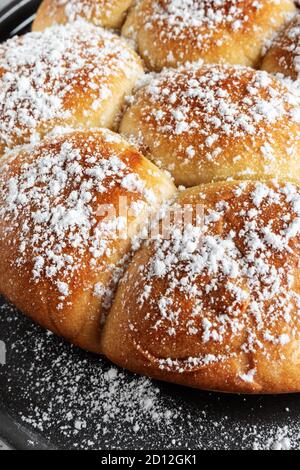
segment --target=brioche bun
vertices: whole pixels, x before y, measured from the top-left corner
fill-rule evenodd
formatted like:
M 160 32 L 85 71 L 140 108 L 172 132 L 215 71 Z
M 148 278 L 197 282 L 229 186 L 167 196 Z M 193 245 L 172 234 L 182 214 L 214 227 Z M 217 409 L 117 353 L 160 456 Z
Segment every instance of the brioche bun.
M 145 153 L 159 166 L 170 171 L 178 185 L 191 186 L 229 178 L 240 179 L 259 179 L 267 177 L 300 177 L 300 115 L 299 98 L 278 81 L 265 72 L 237 66 L 207 65 L 203 67 L 195 66 L 164 71 L 139 90 L 126 111 L 121 122 L 120 129 L 123 135 L 136 139 Z
M 41 33 L 29 33 L 21 37 L 15 37 L 0 45 L 0 155 L 4 152 L 5 148 L 34 141 L 58 126 L 68 126 L 72 128 L 113 127 L 115 120 L 120 112 L 125 96 L 130 93 L 136 81 L 143 73 L 141 61 L 134 51 L 123 40 L 109 32 L 83 22 L 78 22 L 65 26 L 55 26 Z
M 201 59 L 208 63 L 224 63 L 256 66 L 260 60 L 262 46 L 284 23 L 292 12 L 296 11 L 293 1 L 288 0 L 155 0 L 142 0 L 131 9 L 122 30 L 122 35 L 134 41 L 137 49 L 149 69 L 159 71 L 166 67 L 174 67 L 187 62 L 197 61 Z
M 298 14 L 292 19 L 274 40 L 272 43 L 263 59 L 261 68 L 271 73 L 280 73 L 295 80 L 299 78 L 300 66 L 300 15 Z
M 64 24 L 75 21 L 81 18 L 98 26 L 109 28 L 120 28 L 125 18 L 126 12 L 134 0 L 44 0 L 39 8 L 32 27 L 32 31 L 41 31 L 55 24 Z
M 139 229 L 139 225 L 146 223 L 150 212 L 157 210 L 161 202 L 173 194 L 175 187 L 165 175 L 118 135 L 105 129 L 93 132 L 78 132 L 43 141 L 32 149 L 6 154 L 0 166 L 0 292 L 19 309 L 41 325 L 86 350 L 101 352 L 100 339 L 101 324 L 110 306 L 110 300 L 119 277 L 129 257 L 132 239 Z
M 299 266 L 300 244 L 300 185 L 291 183 L 233 182 L 221 182 L 190 189 L 180 193 L 170 213 L 176 208 L 203 207 L 203 227 L 195 221 L 183 229 L 177 222 L 170 226 L 170 237 L 156 236 L 146 242 L 136 254 L 118 289 L 111 313 L 107 320 L 102 338 L 102 347 L 106 356 L 115 363 L 132 371 L 159 379 L 202 389 L 243 393 L 280 393 L 300 391 L 300 327 L 299 304 L 300 299 Z

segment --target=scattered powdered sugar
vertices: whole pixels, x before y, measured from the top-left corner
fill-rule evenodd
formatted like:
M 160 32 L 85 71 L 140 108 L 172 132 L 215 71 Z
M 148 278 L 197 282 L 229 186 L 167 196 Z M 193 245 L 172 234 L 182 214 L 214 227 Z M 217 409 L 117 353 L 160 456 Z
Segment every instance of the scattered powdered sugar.
M 195 29 L 201 29 L 205 27 L 207 36 L 198 34 L 195 38 L 200 46 L 206 38 L 214 34 L 218 28 L 226 26 L 234 31 L 241 29 L 248 23 L 251 10 L 257 11 L 263 6 L 262 2 L 255 0 L 247 2 L 247 9 L 248 15 L 246 14 L 244 3 L 239 0 L 210 0 L 164 0 L 163 2 L 153 1 L 153 14 L 152 18 L 147 19 L 147 28 L 151 29 L 153 24 L 158 23 L 166 25 L 168 27 L 161 33 L 163 37 L 174 39 L 174 36 L 181 39 L 185 35 L 194 34 Z
M 21 269 L 29 264 L 33 266 L 30 276 L 35 281 L 46 278 L 57 288 L 62 302 L 70 295 L 70 280 L 75 278 L 77 273 L 85 267 L 95 272 L 106 270 L 116 270 L 122 266 L 111 265 L 109 259 L 118 253 L 114 243 L 119 236 L 128 236 L 126 222 L 123 215 L 119 214 L 118 202 L 113 195 L 113 190 L 128 197 L 128 203 L 139 204 L 140 209 L 149 211 L 153 204 L 157 204 L 155 192 L 134 170 L 135 158 L 141 158 L 138 153 L 133 156 L 125 152 L 129 147 L 120 136 L 104 130 L 93 133 L 76 133 L 49 140 L 16 158 L 14 153 L 2 164 L 0 198 L 0 216 L 6 225 L 3 236 L 10 237 L 16 233 L 17 254 L 14 264 Z M 109 217 L 107 202 L 111 193 L 111 204 L 116 204 L 115 212 Z M 15 163 L 15 158 L 19 159 L 19 170 L 16 174 L 11 169 Z M 101 200 L 105 210 L 102 215 L 102 211 Z M 124 260 L 117 259 L 122 264 Z
M 21 37 L 15 37 L 0 45 L 0 146 L 4 148 L 17 142 L 34 141 L 39 138 L 39 134 L 50 130 L 55 126 L 66 124 L 78 126 L 77 117 L 83 112 L 82 97 L 87 97 L 92 111 L 96 112 L 102 102 L 111 96 L 111 82 L 114 76 L 121 74 L 129 78 L 136 73 L 132 65 L 133 53 L 121 39 L 109 32 L 80 21 L 69 25 L 52 27 L 41 33 L 29 33 Z M 88 120 L 88 112 L 83 116 Z
M 71 438 L 72 447 L 91 448 L 100 446 L 102 442 L 109 441 L 112 431 L 115 433 L 138 432 L 145 437 L 148 426 L 167 427 L 177 415 L 177 411 L 164 406 L 161 401 L 159 388 L 145 377 L 130 377 L 124 372 L 98 358 L 77 351 L 55 338 L 49 333 L 26 330 L 24 339 L 18 338 L 15 343 L 9 343 L 10 359 L 20 357 L 18 373 L 27 375 L 24 382 L 28 388 L 24 388 L 22 392 L 23 399 L 28 405 L 27 409 L 23 408 L 20 417 L 23 422 L 44 435 L 46 439 L 49 432 L 55 427 L 58 431 L 62 440 Z M 33 364 L 24 366 L 24 357 L 31 351 L 34 356 Z M 13 395 L 15 392 L 11 376 L 8 380 L 8 393 Z M 35 400 L 37 395 L 49 397 L 44 403 L 36 404 Z M 2 307 L 1 313 L 5 313 L 10 319 L 10 323 L 14 321 L 8 308 Z M 79 436 L 87 430 L 91 438 Z M 117 423 L 115 427 L 111 427 L 113 423 Z
M 188 38 L 192 38 L 197 47 L 201 47 L 206 50 L 209 46 L 208 39 L 212 38 L 217 32 L 226 28 L 234 32 L 248 26 L 252 14 L 260 10 L 263 6 L 261 1 L 257 0 L 251 0 L 246 3 L 238 0 L 164 0 L 151 2 L 151 14 L 143 18 L 141 11 L 140 16 L 144 23 L 145 29 L 150 31 L 160 25 L 160 38 L 162 41 L 175 40 L 179 41 Z M 219 43 L 222 43 L 222 38 L 219 38 Z
M 300 316 L 300 298 L 296 284 L 299 260 L 300 212 L 300 189 L 291 183 L 274 183 L 233 183 L 230 188 L 216 189 L 215 202 L 207 202 L 206 190 L 193 190 L 196 202 L 203 205 L 205 209 L 203 225 L 171 226 L 169 239 L 159 234 L 153 239 L 146 242 L 151 255 L 143 268 L 135 285 L 136 309 L 146 313 L 144 317 L 138 313 L 129 317 L 129 328 L 139 346 L 143 350 L 143 344 L 139 345 L 139 332 L 147 330 L 155 352 L 158 347 L 156 336 L 165 338 L 164 343 L 170 344 L 175 355 L 177 337 L 193 338 L 200 351 L 220 351 L 216 353 L 209 352 L 190 357 L 187 349 L 185 360 L 164 358 L 158 353 L 159 359 L 154 358 L 149 350 L 149 356 L 162 369 L 184 373 L 205 365 L 237 357 L 241 354 L 252 354 L 258 352 L 268 358 L 274 344 L 283 358 L 285 354 L 285 346 L 299 338 Z M 256 366 L 240 372 L 239 377 L 245 382 L 256 383 Z M 124 282 L 131 283 L 129 270 Z M 190 200 L 181 196 L 186 205 Z
M 300 73 L 300 16 L 298 13 L 280 34 L 271 42 L 269 44 L 270 49 L 276 51 L 276 55 L 273 60 L 277 61 L 278 67 L 285 75 L 290 76 L 296 81 L 299 89 Z
M 113 366 L 103 359 L 80 351 L 51 334 L 31 324 L 28 319 L 18 314 L 7 304 L 0 306 L 0 338 L 6 341 L 8 362 L 5 367 L 0 367 L 0 406 L 9 412 L 31 432 L 35 433 L 50 446 L 69 449 L 187 449 L 256 449 L 261 450 L 276 449 L 280 450 L 299 449 L 300 441 L 297 401 L 284 397 L 256 397 L 245 397 L 211 394 L 152 381 L 146 378 L 135 376 Z M 37 445 L 38 437 L 30 436 L 30 447 Z M 295 412 L 286 411 L 287 404 Z
M 149 146 L 159 159 L 161 144 L 164 150 L 166 141 L 176 142 L 176 150 L 181 166 L 198 160 L 200 166 L 203 160 L 217 164 L 230 147 L 236 148 L 236 158 L 238 160 L 242 145 L 246 152 L 252 150 L 261 155 L 262 161 L 266 167 L 275 159 L 278 134 L 284 133 L 288 152 L 292 153 L 300 138 L 300 101 L 296 94 L 272 78 L 268 73 L 238 66 L 232 67 L 215 65 L 207 66 L 195 65 L 175 70 L 167 70 L 157 76 L 138 91 L 128 111 L 129 120 L 132 113 L 138 115 L 137 129 L 128 129 L 128 134 L 133 133 L 142 142 Z
M 103 21 L 102 18 L 104 17 L 108 19 L 112 14 L 116 8 L 116 0 L 52 0 L 51 5 L 50 15 L 55 17 L 56 9 L 63 7 L 66 17 L 69 22 L 73 22 L 80 18 L 83 18 L 89 21 L 93 21 L 97 25 L 102 25 Z
M 253 450 L 264 450 L 283 451 L 292 450 L 293 446 L 291 438 L 288 436 L 292 435 L 288 426 L 284 426 L 283 428 L 279 429 L 273 433 L 272 437 L 265 438 L 264 440 L 256 439 L 253 446 Z M 295 437 L 299 438 L 299 433 L 297 433 Z
M 258 449 L 287 450 L 300 447 L 300 429 L 296 426 L 237 425 L 229 430 L 227 415 L 219 420 L 208 412 L 204 403 L 193 409 L 189 407 L 191 398 L 178 400 L 173 395 L 174 386 L 168 385 L 169 394 L 158 384 L 146 378 L 133 376 L 102 360 L 78 351 L 34 327 L 25 327 L 21 334 L 21 320 L 8 306 L 1 307 L 0 334 L 13 325 L 8 345 L 15 363 L 6 376 L 8 393 L 14 397 L 16 375 L 21 383 L 21 396 L 28 406 L 16 415 L 27 425 L 42 434 L 45 439 L 74 448 L 123 448 L 128 445 L 174 448 L 228 448 L 237 446 Z M 265 328 L 259 315 L 259 303 L 271 296 L 280 296 L 279 312 L 270 311 L 271 326 L 281 316 L 289 323 L 290 304 L 294 300 L 300 307 L 300 301 L 294 292 L 283 291 L 279 284 L 292 285 L 292 275 L 269 266 L 270 248 L 279 254 L 291 251 L 290 241 L 300 233 L 300 196 L 293 185 L 273 189 L 258 183 L 252 194 L 253 207 L 240 209 L 245 222 L 241 232 L 247 254 L 242 260 L 235 233 L 229 233 L 226 239 L 205 234 L 203 244 L 198 243 L 203 234 L 190 226 L 182 239 L 174 229 L 171 241 L 156 240 L 157 251 L 149 270 L 148 284 L 141 298 L 144 303 L 150 296 L 152 279 L 167 277 L 185 295 L 199 296 L 199 290 L 189 290 L 195 279 L 205 271 L 211 276 L 231 278 L 226 287 L 234 300 L 234 309 L 249 300 L 249 289 L 257 294 L 263 282 L 264 287 L 258 300 L 251 303 L 251 309 L 259 329 Z M 19 177 L 11 177 L 1 195 L 5 194 L 6 205 L 0 209 L 0 218 L 11 218 L 17 224 L 20 210 L 26 214 L 17 263 L 22 267 L 29 244 L 36 254 L 33 276 L 38 280 L 42 272 L 50 279 L 62 273 L 56 285 L 63 298 L 69 295 L 68 283 L 63 280 L 76 268 L 81 260 L 63 256 L 63 245 L 52 243 L 53 235 L 76 248 L 90 246 L 92 255 L 91 266 L 107 249 L 105 242 L 99 244 L 99 237 L 91 238 L 92 191 L 105 192 L 107 178 L 129 191 L 136 192 L 151 205 L 155 197 L 135 173 L 126 174 L 126 165 L 115 154 L 107 160 L 96 161 L 91 155 L 88 168 L 83 168 L 80 149 L 64 143 L 59 154 L 50 152 L 37 163 L 24 164 Z M 19 125 L 18 138 L 36 139 L 40 123 L 53 120 L 68 120 L 72 115 L 64 107 L 64 100 L 78 77 L 78 67 L 82 67 L 85 59 L 76 48 L 78 38 L 89 38 L 88 27 L 81 25 L 75 34 L 66 38 L 59 28 L 39 42 L 37 38 L 11 39 L 7 53 L 6 46 L 0 46 L 0 69 L 6 70 L 0 80 L 0 141 L 9 146 L 15 138 L 11 132 Z M 266 74 L 260 73 L 249 87 L 250 98 L 244 102 L 242 112 L 234 103 L 226 104 L 227 94 L 212 98 L 206 86 L 217 83 L 223 78 L 218 73 L 201 82 L 192 76 L 182 97 L 184 106 L 176 107 L 179 98 L 174 91 L 160 89 L 155 81 L 149 85 L 151 100 L 157 101 L 160 96 L 169 97 L 171 121 L 166 124 L 164 111 L 151 115 L 172 136 L 200 132 L 199 127 L 186 119 L 190 112 L 188 102 L 190 98 L 203 99 L 208 120 L 202 131 L 206 147 L 213 148 L 218 143 L 218 133 L 238 138 L 244 135 L 255 135 L 261 123 L 271 124 L 287 116 L 298 123 L 300 114 L 290 112 L 291 96 L 281 94 L 271 87 Z M 165 13 L 161 8 L 162 2 L 155 2 L 156 11 L 155 21 L 168 21 L 178 38 L 189 29 L 205 25 L 209 34 L 220 24 L 226 24 L 234 31 L 240 30 L 247 19 L 236 0 L 228 13 L 224 8 L 224 1 L 203 2 L 202 9 L 192 0 L 183 3 L 178 0 L 168 1 Z M 200 329 L 192 320 L 187 326 L 189 335 L 198 335 L 201 329 L 203 342 L 221 342 L 226 328 L 234 335 L 244 326 L 229 318 L 230 311 L 216 323 L 205 317 Z M 269 204 L 288 204 L 283 217 L 284 225 L 278 234 L 271 221 L 262 228 L 256 221 Z M 66 5 L 66 13 L 71 22 L 84 13 L 88 20 L 91 15 L 90 2 L 57 0 L 57 4 Z M 172 310 L 172 301 L 168 294 L 159 300 L 159 308 L 163 321 L 168 321 L 169 336 L 176 335 L 176 314 Z M 109 96 L 109 90 L 94 87 L 93 78 L 98 71 L 88 66 L 88 87 L 95 92 L 94 103 Z M 206 224 L 209 229 L 226 214 L 227 204 L 220 202 L 218 208 L 207 215 Z M 58 202 L 74 179 L 79 187 L 71 193 L 65 204 L 58 203 L 52 212 L 50 201 L 54 196 Z M 287 344 L 291 338 L 287 333 L 275 338 L 267 329 L 264 338 L 274 344 Z M 95 296 L 109 296 L 110 292 L 100 283 L 95 286 Z M 240 376 L 246 383 L 255 380 L 255 368 Z M 271 144 L 267 141 L 262 151 L 264 158 L 272 158 Z M 254 337 L 249 335 L 246 350 L 259 346 Z M 234 282 L 240 275 L 250 282 L 246 288 Z M 91 33 L 93 60 L 99 39 Z M 177 367 L 176 361 L 165 360 L 161 367 Z M 213 283 L 206 288 L 206 296 L 214 292 L 217 283 Z M 32 203 L 39 209 L 27 214 L 25 208 Z M 184 277 L 176 278 L 178 263 L 185 273 Z M 190 146 L 187 151 L 188 158 L 192 158 L 197 150 Z M 116 46 L 114 53 L 124 58 L 124 50 Z M 36 231 L 29 241 L 26 235 L 33 225 Z M 201 359 L 208 363 L 219 359 L 212 355 Z M 262 2 L 253 0 L 251 8 L 259 9 Z M 189 358 L 189 364 L 192 368 L 200 358 Z M 267 97 L 257 97 L 262 86 Z M 194 309 L 195 319 L 201 306 L 201 301 Z M 216 158 L 218 153 L 208 152 L 208 158 Z M 60 87 L 62 75 L 69 82 Z M 240 185 L 236 195 L 243 193 L 244 187 Z M 105 53 L 111 52 L 112 42 L 108 35 L 110 46 Z M 162 34 L 168 37 L 169 31 L 166 27 Z M 82 176 L 89 177 L 90 187 Z M 25 361 L 33 355 L 33 361 Z M 263 252 L 265 256 L 255 257 Z M 146 26 L 151 29 L 151 21 Z
M 245 34 L 248 40 L 259 41 L 258 45 L 269 37 L 272 31 L 280 21 L 280 17 L 285 16 L 288 20 L 290 16 L 287 12 L 292 10 L 292 5 L 282 4 L 277 0 L 168 0 L 157 0 L 151 1 L 145 0 L 137 3 L 134 11 L 135 19 L 132 23 L 125 24 L 125 34 L 132 39 L 134 43 L 139 43 L 139 32 L 141 32 L 141 43 L 144 55 L 155 67 L 155 61 L 147 49 L 147 43 L 142 39 L 145 33 L 154 45 L 165 50 L 164 64 L 171 66 L 195 60 L 197 56 L 208 54 L 209 62 L 213 62 L 214 52 L 226 45 L 230 48 L 239 48 L 239 38 Z M 274 7 L 273 19 L 268 19 L 272 12 L 268 12 Z M 248 45 L 244 44 L 243 54 L 247 55 L 246 50 Z M 226 53 L 221 51 L 220 60 Z M 239 55 L 234 59 L 238 62 Z M 219 59 L 215 57 L 215 63 Z
M 254 377 L 256 373 L 256 370 L 255 369 L 251 369 L 247 374 L 244 374 L 240 375 L 240 377 L 243 381 L 248 382 L 253 382 Z

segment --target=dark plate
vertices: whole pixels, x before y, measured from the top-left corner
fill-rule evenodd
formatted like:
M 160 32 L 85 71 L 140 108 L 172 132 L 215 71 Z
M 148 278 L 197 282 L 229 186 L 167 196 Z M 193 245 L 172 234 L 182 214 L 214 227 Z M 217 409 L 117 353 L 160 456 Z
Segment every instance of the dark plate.
M 300 410 L 300 395 L 250 397 L 223 395 L 196 391 L 173 385 L 154 382 L 117 369 L 105 360 L 76 349 L 33 324 L 0 298 L 0 352 L 6 344 L 6 365 L 0 365 L 0 436 L 17 449 L 89 448 L 95 449 L 267 449 L 271 447 L 300 448 L 300 427 L 298 423 Z M 40 1 L 25 0 L 12 2 L 12 6 L 0 14 L 0 41 L 14 34 L 26 32 Z

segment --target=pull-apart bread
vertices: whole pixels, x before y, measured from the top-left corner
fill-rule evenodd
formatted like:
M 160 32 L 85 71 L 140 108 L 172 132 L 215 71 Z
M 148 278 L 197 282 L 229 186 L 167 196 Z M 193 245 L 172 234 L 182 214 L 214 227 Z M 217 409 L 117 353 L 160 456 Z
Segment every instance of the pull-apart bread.
M 87 350 L 101 353 L 100 344 L 101 325 L 110 306 L 116 283 L 130 257 L 131 241 L 146 222 L 150 213 L 157 210 L 163 201 L 174 193 L 175 189 L 171 180 L 118 135 L 106 130 L 94 132 L 79 132 L 43 141 L 32 149 L 6 154 L 0 165 L 0 292 L 21 310 L 43 326 Z
M 35 141 L 58 126 L 69 126 L 73 128 L 82 128 L 103 127 L 112 128 L 121 110 L 125 96 L 131 92 L 136 82 L 143 74 L 143 67 L 140 59 L 136 54 L 123 40 L 109 32 L 83 22 L 78 22 L 65 26 L 55 26 L 41 33 L 32 33 L 19 37 L 15 37 L 0 45 L 0 157 L 6 148 Z

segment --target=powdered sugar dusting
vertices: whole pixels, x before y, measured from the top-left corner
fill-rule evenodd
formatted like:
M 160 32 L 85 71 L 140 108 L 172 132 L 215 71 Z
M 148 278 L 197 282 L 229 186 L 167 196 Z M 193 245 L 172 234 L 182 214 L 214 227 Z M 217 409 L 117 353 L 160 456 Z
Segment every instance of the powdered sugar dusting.
M 128 135 L 132 135 L 149 148 L 157 163 L 163 165 L 168 165 L 167 169 L 172 172 L 179 167 L 184 171 L 189 170 L 189 164 L 193 165 L 190 171 L 194 172 L 198 164 L 200 177 L 204 166 L 208 169 L 215 168 L 217 172 L 230 165 L 226 174 L 232 176 L 232 169 L 247 152 L 249 152 L 249 168 L 241 167 L 237 176 L 243 178 L 251 176 L 259 164 L 262 173 L 271 174 L 276 166 L 276 159 L 280 159 L 283 151 L 287 159 L 298 153 L 300 134 L 300 103 L 297 95 L 276 81 L 268 73 L 243 67 L 205 66 L 194 65 L 176 70 L 168 70 L 156 76 L 139 90 L 125 116 L 121 129 Z M 173 145 L 175 150 L 169 155 L 165 148 Z M 251 164 L 251 151 L 259 161 Z M 284 141 L 284 147 L 279 145 L 280 135 Z M 164 162 L 166 151 L 168 156 Z
M 147 18 L 147 23 L 146 28 L 151 29 L 156 22 L 166 27 L 161 34 L 164 38 L 180 39 L 185 36 L 189 36 L 196 40 L 197 46 L 208 47 L 206 40 L 213 35 L 218 28 L 226 26 L 233 31 L 237 31 L 245 26 L 249 21 L 249 16 L 252 11 L 257 11 L 262 8 L 262 4 L 259 0 L 247 1 L 247 8 L 244 1 L 236 0 L 229 1 L 225 0 L 187 0 L 183 1 L 177 0 L 167 0 L 159 2 L 153 1 L 153 13 L 152 18 Z M 200 30 L 202 32 L 205 27 L 205 34 L 199 34 Z M 194 34 L 197 30 L 198 34 Z
M 112 94 L 111 82 L 115 76 L 132 77 L 136 72 L 133 63 L 133 53 L 120 39 L 109 32 L 80 21 L 68 26 L 55 26 L 41 33 L 29 33 L 21 37 L 15 37 L 0 45 L 0 142 L 1 150 L 14 144 L 37 140 L 42 135 L 56 126 L 63 124 L 78 127 L 88 120 L 92 112 L 96 112 L 102 102 L 110 98 Z M 83 97 L 88 100 L 90 108 L 84 115 Z M 84 118 L 80 125 L 80 116 Z
M 62 7 L 68 21 L 73 22 L 80 18 L 83 18 L 89 21 L 93 21 L 93 23 L 97 25 L 101 25 L 105 22 L 106 23 L 110 18 L 118 6 L 119 9 L 121 9 L 121 5 L 117 5 L 123 3 L 115 0 L 55 0 L 51 2 L 51 8 L 50 15 L 55 17 L 56 9 Z M 124 9 L 125 11 L 128 7 L 130 2 L 127 1 L 127 3 Z
M 170 240 L 158 234 L 156 239 L 145 243 L 149 254 L 138 279 L 132 280 L 130 268 L 124 280 L 126 284 L 134 281 L 136 298 L 134 313 L 130 312 L 127 320 L 132 342 L 163 370 L 183 373 L 218 362 L 248 354 L 252 359 L 252 367 L 241 369 L 237 376 L 243 383 L 256 384 L 255 352 L 270 359 L 274 346 L 283 359 L 290 343 L 299 341 L 300 315 L 300 298 L 297 286 L 297 276 L 299 263 L 300 209 L 300 194 L 298 186 L 288 183 L 275 183 L 233 183 L 228 189 L 216 188 L 211 195 L 214 202 L 210 202 L 205 189 L 192 189 L 181 195 L 180 204 L 188 203 L 194 196 L 194 203 L 202 203 L 205 209 L 204 226 L 188 226 L 183 230 L 175 224 L 170 231 Z M 198 350 L 200 355 L 190 355 L 187 345 L 185 359 L 176 360 L 177 343 L 183 334 L 193 351 Z M 173 357 L 163 357 L 163 349 L 169 345 Z M 147 345 L 139 338 L 144 338 L 147 330 Z
M 33 266 L 29 276 L 37 283 L 41 279 L 46 279 L 57 288 L 60 300 L 59 309 L 72 292 L 70 284 L 82 269 L 86 268 L 95 273 L 105 270 L 117 270 L 117 265 L 111 265 L 110 259 L 119 251 L 115 244 L 120 232 L 127 236 L 123 216 L 117 212 L 108 219 L 106 213 L 97 213 L 109 197 L 111 205 L 118 202 L 113 195 L 113 191 L 128 196 L 128 204 L 138 204 L 141 212 L 149 211 L 151 206 L 158 203 L 155 192 L 138 174 L 138 165 L 142 157 L 116 134 L 104 130 L 93 133 L 74 133 L 48 141 L 19 156 L 19 171 L 14 173 L 14 154 L 3 163 L 1 174 L 0 207 L 1 220 L 5 221 L 4 237 L 12 237 L 17 231 L 15 266 L 21 269 L 28 265 Z M 119 255 L 116 262 L 121 262 Z
M 0 368 L 1 394 L 6 401 L 6 407 L 19 420 L 32 431 L 36 432 L 50 445 L 70 449 L 169 449 L 300 449 L 300 432 L 296 402 L 286 397 L 276 397 L 276 402 L 271 398 L 260 399 L 213 395 L 162 384 L 124 372 L 101 359 L 72 348 L 63 341 L 30 324 L 27 319 L 19 315 L 7 304 L 0 308 L 0 324 L 1 338 L 6 341 L 9 357 L 8 366 Z M 270 418 L 270 400 L 275 408 L 274 413 L 280 419 Z M 31 446 L 35 444 L 31 437 Z M 259 421 L 263 415 L 264 422 Z M 291 409 L 286 411 L 287 404 Z
M 131 18 L 125 26 L 125 34 L 141 46 L 140 51 L 155 69 L 157 65 L 155 61 L 162 62 L 164 66 L 176 66 L 181 63 L 190 62 L 202 58 L 207 59 L 211 63 L 223 61 L 228 63 L 228 57 L 232 54 L 231 47 L 239 49 L 239 37 L 243 42 L 244 36 L 251 41 L 251 35 L 257 44 L 257 54 L 259 55 L 259 43 L 267 39 L 272 31 L 280 24 L 280 18 L 285 16 L 284 12 L 293 11 L 293 4 L 282 3 L 282 12 L 280 2 L 276 0 L 161 0 L 150 1 L 145 0 L 137 3 L 134 12 L 136 19 L 131 23 Z M 237 52 L 235 59 L 236 63 L 242 63 L 251 65 L 251 46 L 245 43 L 244 48 L 247 53 L 241 48 L 241 53 Z M 147 49 L 147 44 L 151 42 L 155 46 L 164 52 L 160 54 Z M 249 57 L 241 58 L 250 51 Z M 142 38 L 146 35 L 148 42 Z M 271 18 L 273 7 L 275 12 Z M 141 39 L 138 38 L 141 32 Z
M 298 87 L 299 89 L 300 71 L 300 16 L 298 13 L 287 25 L 285 29 L 269 44 L 270 50 L 267 54 L 267 65 L 268 63 L 268 55 L 270 54 L 273 62 L 272 67 L 272 71 L 279 72 L 291 77 L 298 82 Z

